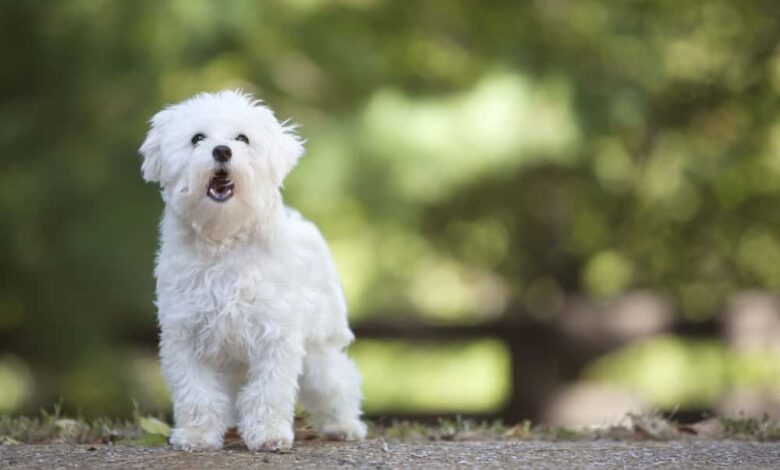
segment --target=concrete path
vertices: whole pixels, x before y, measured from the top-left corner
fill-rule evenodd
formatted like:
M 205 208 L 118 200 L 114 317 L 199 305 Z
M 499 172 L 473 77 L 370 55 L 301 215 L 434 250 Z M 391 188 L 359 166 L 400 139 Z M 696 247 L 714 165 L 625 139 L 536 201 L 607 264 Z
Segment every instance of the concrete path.
M 587 468 L 599 469 L 628 468 L 734 469 L 743 468 L 780 468 L 780 443 L 766 443 L 729 441 L 618 442 L 614 441 L 550 442 L 510 440 L 445 442 L 402 442 L 373 439 L 361 443 L 351 444 L 310 441 L 299 442 L 293 450 L 280 453 L 250 453 L 243 449 L 231 449 L 210 453 L 179 453 L 166 447 L 63 445 L 16 445 L 0 446 L 0 468 L 102 468 L 143 469 L 154 468 L 177 469 L 219 468 L 239 469 L 244 468 L 360 468 L 375 469 L 408 468 Z

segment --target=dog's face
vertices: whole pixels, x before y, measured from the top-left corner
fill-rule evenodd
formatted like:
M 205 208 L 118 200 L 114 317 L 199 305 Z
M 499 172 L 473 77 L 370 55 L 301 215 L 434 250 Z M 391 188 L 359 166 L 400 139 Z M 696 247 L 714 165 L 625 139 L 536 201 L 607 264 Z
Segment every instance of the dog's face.
M 235 91 L 225 91 L 214 94 L 205 93 L 164 109 L 153 117 L 147 137 L 140 150 L 143 157 L 142 171 L 145 181 L 160 183 L 164 200 L 176 213 L 185 218 L 202 234 L 211 239 L 228 237 L 247 224 L 255 222 L 275 203 L 278 189 L 303 152 L 302 143 L 289 127 L 277 121 L 271 110 L 254 101 L 250 96 Z

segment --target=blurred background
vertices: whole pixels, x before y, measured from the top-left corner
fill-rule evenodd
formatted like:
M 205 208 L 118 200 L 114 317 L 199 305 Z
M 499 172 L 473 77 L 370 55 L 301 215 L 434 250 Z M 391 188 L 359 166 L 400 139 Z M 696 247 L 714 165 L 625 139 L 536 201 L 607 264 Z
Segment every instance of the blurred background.
M 599 0 L 478 1 L 302 0 L 272 1 L 0 1 L 0 413 L 28 413 L 62 400 L 66 411 L 130 416 L 135 399 L 144 410 L 167 412 L 170 406 L 157 363 L 152 268 L 162 204 L 157 189 L 141 182 L 138 149 L 154 111 L 198 92 L 238 87 L 257 94 L 284 117 L 299 123 L 309 151 L 286 183 L 285 200 L 319 225 L 331 244 L 343 280 L 359 340 L 350 350 L 365 377 L 366 412 L 373 416 L 477 415 L 567 424 L 604 422 L 630 410 L 653 409 L 685 413 L 778 413 L 780 395 L 780 177 L 780 3 L 770 0 L 613 1 Z

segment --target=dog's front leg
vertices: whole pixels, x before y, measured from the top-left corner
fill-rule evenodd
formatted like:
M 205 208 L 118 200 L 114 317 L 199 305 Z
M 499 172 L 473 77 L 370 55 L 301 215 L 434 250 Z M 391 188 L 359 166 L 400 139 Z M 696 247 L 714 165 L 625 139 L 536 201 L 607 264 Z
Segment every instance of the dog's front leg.
M 163 374 L 171 391 L 174 411 L 174 426 L 169 441 L 175 449 L 189 451 L 215 450 L 222 447 L 225 430 L 224 418 L 230 407 L 230 397 L 214 369 L 197 357 L 191 346 L 191 342 L 176 338 L 163 332 L 161 344 L 161 363 Z
M 240 416 L 239 431 L 247 447 L 254 451 L 262 450 L 273 451 L 291 447 L 294 439 L 293 423 L 298 377 L 301 371 L 304 353 L 302 339 L 297 335 L 291 335 L 285 338 L 280 338 L 255 350 L 249 365 L 247 385 L 239 393 L 237 403 Z

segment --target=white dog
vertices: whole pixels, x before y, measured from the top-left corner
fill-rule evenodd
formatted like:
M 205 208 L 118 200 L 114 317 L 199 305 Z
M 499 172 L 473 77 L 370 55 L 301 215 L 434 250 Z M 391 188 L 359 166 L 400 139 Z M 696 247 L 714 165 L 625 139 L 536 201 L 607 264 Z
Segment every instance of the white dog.
M 313 424 L 323 436 L 336 439 L 363 439 L 367 429 L 360 419 L 360 375 L 344 351 L 354 337 L 347 324 L 346 304 L 339 279 L 325 240 L 314 225 L 283 205 L 279 190 L 284 179 L 303 153 L 302 143 L 291 127 L 277 121 L 271 110 L 241 92 L 227 91 L 202 94 L 164 109 L 153 117 L 147 137 L 140 150 L 144 180 L 159 183 L 165 206 L 161 227 L 161 243 L 156 265 L 158 317 L 161 330 L 161 361 L 163 373 L 172 394 L 175 425 L 169 441 L 176 448 L 189 451 L 221 448 L 226 428 L 236 425 L 249 450 L 275 450 L 292 446 L 294 410 L 297 393 Z

